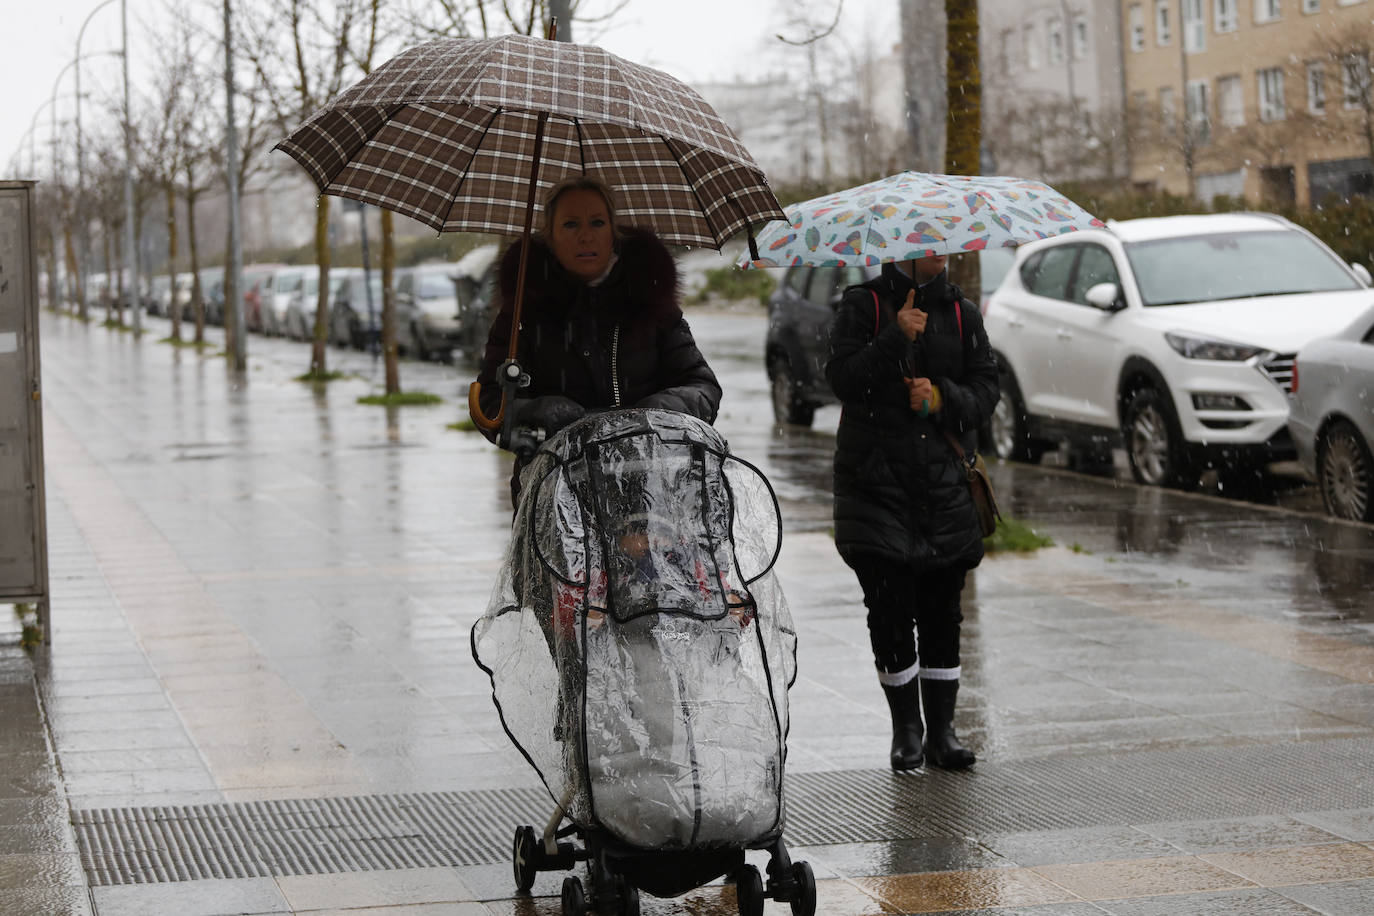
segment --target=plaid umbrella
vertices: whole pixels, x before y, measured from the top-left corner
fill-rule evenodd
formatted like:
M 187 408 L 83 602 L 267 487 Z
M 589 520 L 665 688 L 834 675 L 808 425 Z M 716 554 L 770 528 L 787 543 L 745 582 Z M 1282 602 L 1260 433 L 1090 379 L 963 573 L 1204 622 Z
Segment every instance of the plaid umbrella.
M 736 266 L 760 268 L 794 266 L 864 266 L 995 247 L 1009 247 L 1067 232 L 1101 227 L 1105 224 L 1043 182 L 1004 176 L 957 176 L 906 171 L 874 182 L 788 206 L 785 219 L 768 224 L 758 236 L 757 250 L 743 256 Z
M 517 234 L 526 229 L 542 195 L 541 191 L 573 173 L 594 176 L 614 189 L 623 222 L 653 229 L 666 243 L 717 248 L 740 230 L 784 215 L 763 174 L 729 126 L 689 87 L 661 71 L 630 63 L 596 47 L 511 35 L 492 39 L 442 39 L 424 43 L 399 54 L 332 101 L 277 145 L 306 168 L 322 192 L 380 206 L 424 222 L 437 230 Z

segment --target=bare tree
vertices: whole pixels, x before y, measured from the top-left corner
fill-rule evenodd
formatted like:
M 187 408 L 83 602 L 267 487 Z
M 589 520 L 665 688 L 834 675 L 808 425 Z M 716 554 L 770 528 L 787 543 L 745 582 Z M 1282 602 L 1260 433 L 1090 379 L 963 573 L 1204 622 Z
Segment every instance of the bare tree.
M 982 127 L 982 89 L 979 52 L 979 25 L 977 0 L 945 0 L 947 27 L 947 71 L 945 171 L 950 174 L 977 175 L 981 168 Z M 975 303 L 980 297 L 978 264 L 975 256 L 950 259 L 950 277 Z
M 1374 56 L 1374 22 L 1366 18 L 1329 31 L 1319 32 L 1311 50 L 1317 59 L 1327 63 L 1327 73 L 1337 75 L 1341 98 L 1339 105 L 1327 103 L 1327 115 L 1338 127 L 1335 133 L 1357 131 L 1364 141 L 1367 157 L 1374 168 L 1374 77 L 1371 73 L 1371 60 Z
M 353 60 L 351 43 L 357 40 L 355 29 L 360 19 L 365 19 L 371 0 L 339 0 L 330 9 L 311 0 L 290 0 L 278 9 L 256 8 L 245 20 L 245 53 L 257 73 L 276 127 L 283 135 L 296 127 L 343 88 Z M 328 378 L 324 325 L 327 320 L 327 303 L 331 254 L 328 235 L 330 207 L 328 197 L 318 198 L 315 228 L 315 252 L 319 275 L 314 341 L 312 341 L 309 378 Z

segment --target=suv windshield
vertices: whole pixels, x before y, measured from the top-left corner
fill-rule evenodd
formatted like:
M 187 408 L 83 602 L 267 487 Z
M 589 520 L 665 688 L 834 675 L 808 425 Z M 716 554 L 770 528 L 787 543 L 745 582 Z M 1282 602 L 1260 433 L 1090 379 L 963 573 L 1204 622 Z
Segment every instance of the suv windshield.
M 1359 289 L 1359 284 L 1328 251 L 1300 232 L 1280 229 L 1271 231 L 1231 232 L 1172 238 L 1126 244 L 1126 251 L 1134 272 L 1143 304 L 1150 307 L 1262 296 Z

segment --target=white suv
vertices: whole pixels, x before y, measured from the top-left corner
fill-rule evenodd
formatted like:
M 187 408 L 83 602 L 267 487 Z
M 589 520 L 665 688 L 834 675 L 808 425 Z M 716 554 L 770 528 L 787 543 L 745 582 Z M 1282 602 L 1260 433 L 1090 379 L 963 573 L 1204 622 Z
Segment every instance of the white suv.
M 1123 443 L 1136 481 L 1157 485 L 1190 487 L 1207 466 L 1229 475 L 1295 456 L 1286 428 L 1294 354 L 1306 341 L 1344 329 L 1374 298 L 1366 268 L 1344 263 L 1314 236 L 1285 219 L 1267 214 L 1221 214 L 1151 218 L 1111 223 L 1107 229 L 1073 233 L 1025 245 L 986 309 L 986 327 L 1000 365 L 1003 395 L 987 432 L 992 451 L 1002 457 L 1033 461 L 1065 439 L 1098 460 Z

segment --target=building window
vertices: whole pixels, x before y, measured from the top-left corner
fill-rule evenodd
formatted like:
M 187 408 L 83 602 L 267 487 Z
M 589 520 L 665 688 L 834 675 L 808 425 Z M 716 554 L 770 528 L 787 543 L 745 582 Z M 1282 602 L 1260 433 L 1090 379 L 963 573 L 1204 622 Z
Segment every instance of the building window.
M 1186 85 L 1185 102 L 1187 123 L 1194 142 L 1205 145 L 1210 139 L 1209 87 L 1207 81 L 1191 81 Z
M 1023 38 L 1024 54 L 1026 65 L 1029 70 L 1039 70 L 1042 64 L 1041 48 L 1037 31 L 1034 25 L 1028 24 L 1023 27 Z
M 1170 4 L 1171 0 L 1156 0 L 1155 21 L 1156 42 L 1158 46 L 1168 46 L 1171 41 Z
M 1238 15 L 1237 0 L 1214 0 L 1214 28 L 1217 33 L 1222 33 L 1236 31 L 1238 27 Z
M 1087 57 L 1088 50 L 1088 23 L 1085 16 L 1077 16 L 1073 19 L 1071 34 L 1071 45 L 1073 60 L 1081 60 Z
M 1281 5 L 1280 0 L 1255 0 L 1255 11 L 1254 18 L 1256 23 L 1266 23 L 1276 21 L 1281 18 Z
M 1051 65 L 1062 65 L 1065 60 L 1065 52 L 1063 28 L 1062 21 L 1058 19 L 1052 19 L 1047 22 L 1047 34 L 1048 60 Z
M 1205 19 L 1204 0 L 1183 0 L 1182 7 L 1182 25 L 1185 50 L 1191 53 L 1199 52 L 1205 49 L 1206 40 L 1205 35 L 1206 26 Z
M 1338 0 L 1338 5 L 1343 6 L 1347 6 L 1365 2 L 1365 0 Z
M 1283 120 L 1286 115 L 1284 100 L 1284 76 L 1282 68 L 1274 67 L 1258 71 L 1258 103 L 1260 120 L 1267 122 Z
M 1306 82 L 1308 106 L 1309 112 L 1315 115 L 1325 114 L 1326 104 L 1325 83 L 1324 79 L 1325 71 L 1324 64 L 1320 62 L 1309 62 L 1306 67 Z
M 1159 90 L 1159 106 L 1161 123 L 1166 130 L 1173 130 L 1176 114 L 1175 91 L 1172 87 L 1164 87 Z
M 1145 36 L 1144 13 L 1142 5 L 1134 2 L 1129 8 L 1130 47 L 1133 52 L 1138 52 L 1143 50 L 1145 46 Z
M 1015 47 L 1015 39 L 1014 32 L 1009 29 L 1004 29 L 999 34 L 1000 71 L 1003 76 L 1009 76 L 1012 70 Z
M 1244 114 L 1242 80 L 1238 74 L 1217 78 L 1217 95 L 1219 120 L 1225 127 L 1238 127 L 1244 125 Z
M 1366 54 L 1346 54 L 1341 59 L 1343 104 L 1346 109 L 1365 108 L 1370 102 L 1370 68 L 1369 59 Z
M 1320 11 L 1320 0 L 1303 0 L 1302 5 L 1302 12 L 1305 14 L 1315 13 Z

